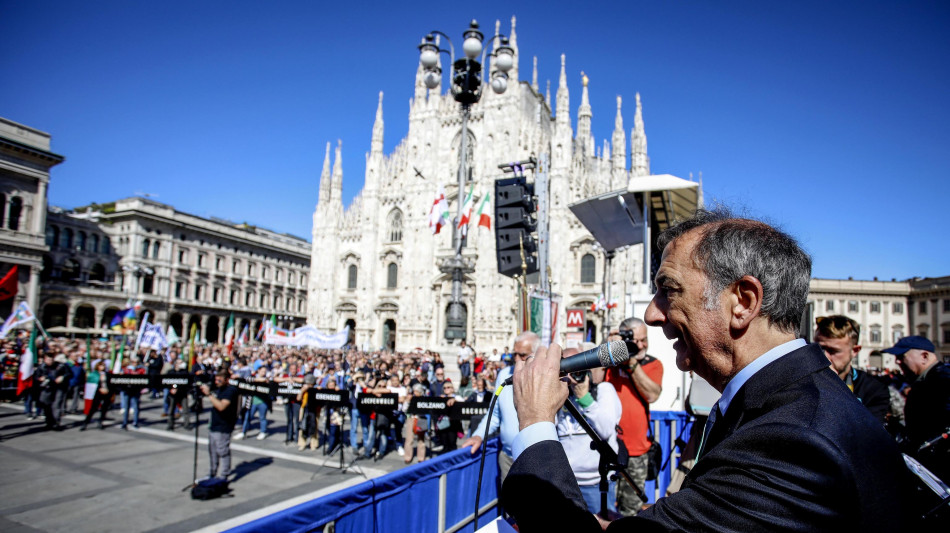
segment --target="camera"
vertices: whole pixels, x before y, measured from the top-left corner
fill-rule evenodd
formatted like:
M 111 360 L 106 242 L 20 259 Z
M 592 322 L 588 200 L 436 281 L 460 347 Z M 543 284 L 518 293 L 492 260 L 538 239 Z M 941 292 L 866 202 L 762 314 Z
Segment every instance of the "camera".
M 588 378 L 590 371 L 585 369 L 584 371 L 574 372 L 570 374 L 573 379 L 577 382 L 580 383 L 584 381 L 587 376 Z
M 638 354 L 640 350 L 634 341 L 634 334 L 633 330 L 627 329 L 618 329 L 618 334 L 624 342 L 631 357 L 636 354 Z

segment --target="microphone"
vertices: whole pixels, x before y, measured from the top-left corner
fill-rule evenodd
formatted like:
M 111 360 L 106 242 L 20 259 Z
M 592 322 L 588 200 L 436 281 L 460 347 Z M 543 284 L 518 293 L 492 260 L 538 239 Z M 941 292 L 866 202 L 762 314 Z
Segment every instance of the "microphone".
M 630 357 L 625 341 L 612 341 L 589 350 L 565 358 L 560 361 L 560 372 L 562 376 L 571 373 L 584 371 L 596 368 L 610 368 L 626 362 Z M 503 382 L 503 386 L 511 385 L 513 381 L 513 375 Z

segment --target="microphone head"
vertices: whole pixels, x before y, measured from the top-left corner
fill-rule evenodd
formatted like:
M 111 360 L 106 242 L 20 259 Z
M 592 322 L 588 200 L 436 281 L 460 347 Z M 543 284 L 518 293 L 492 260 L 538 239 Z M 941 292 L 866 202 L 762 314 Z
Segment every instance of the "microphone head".
M 617 341 L 611 341 L 602 345 L 598 349 L 598 357 L 603 367 L 607 368 L 616 366 L 627 361 L 630 356 L 624 341 L 619 340 Z

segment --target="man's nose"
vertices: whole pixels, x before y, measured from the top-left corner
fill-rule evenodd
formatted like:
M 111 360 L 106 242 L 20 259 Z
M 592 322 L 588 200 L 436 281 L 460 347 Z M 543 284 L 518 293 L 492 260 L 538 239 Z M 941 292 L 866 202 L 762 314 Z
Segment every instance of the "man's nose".
M 661 326 L 666 319 L 665 315 L 661 310 L 657 304 L 657 298 L 654 296 L 647 308 L 644 315 L 644 322 L 651 326 Z

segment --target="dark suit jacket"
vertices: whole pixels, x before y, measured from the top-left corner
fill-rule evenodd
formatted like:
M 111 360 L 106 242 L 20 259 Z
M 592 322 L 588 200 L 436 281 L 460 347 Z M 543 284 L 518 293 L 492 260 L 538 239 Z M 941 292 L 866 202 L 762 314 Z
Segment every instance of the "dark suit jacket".
M 900 495 L 909 478 L 896 446 L 880 424 L 856 399 L 830 367 L 818 345 L 807 345 L 767 365 L 748 380 L 733 399 L 728 412 L 713 425 L 702 457 L 689 473 L 680 491 L 661 500 L 637 516 L 614 521 L 608 531 L 890 531 L 901 531 L 905 525 Z M 522 532 L 543 531 L 600 531 L 597 522 L 586 509 L 560 443 L 546 440 L 526 449 L 512 467 L 503 487 L 502 504 L 516 519 Z
M 890 409 L 890 394 L 887 385 L 863 371 L 859 370 L 855 370 L 856 377 L 853 380 L 854 392 L 855 397 L 883 424 Z

